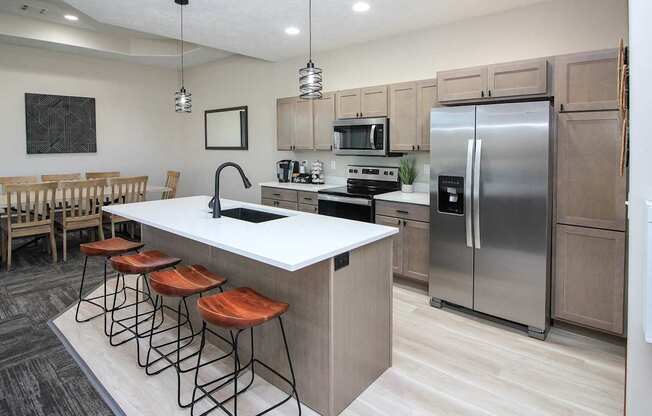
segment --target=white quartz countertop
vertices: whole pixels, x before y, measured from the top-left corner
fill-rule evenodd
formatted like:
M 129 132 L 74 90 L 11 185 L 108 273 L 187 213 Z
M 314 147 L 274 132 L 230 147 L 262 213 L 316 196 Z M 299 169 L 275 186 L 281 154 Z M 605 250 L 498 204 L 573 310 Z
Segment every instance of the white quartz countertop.
M 289 182 L 285 183 L 277 182 L 265 182 L 258 185 L 264 187 L 270 187 L 301 191 L 310 192 L 317 192 L 321 190 L 330 189 L 338 187 L 343 185 L 331 184 L 313 184 L 293 183 Z
M 345 252 L 388 237 L 397 233 L 397 228 L 289 210 L 236 201 L 221 199 L 222 210 L 241 207 L 285 215 L 288 217 L 261 223 L 251 223 L 226 217 L 214 219 L 208 207 L 209 195 L 192 197 L 107 206 L 104 210 L 131 220 L 252 259 L 290 271 L 295 271 Z
M 430 202 L 430 198 L 429 193 L 424 192 L 420 192 L 406 193 L 399 191 L 387 193 L 373 196 L 376 200 L 391 201 L 391 202 L 408 203 L 429 206 Z

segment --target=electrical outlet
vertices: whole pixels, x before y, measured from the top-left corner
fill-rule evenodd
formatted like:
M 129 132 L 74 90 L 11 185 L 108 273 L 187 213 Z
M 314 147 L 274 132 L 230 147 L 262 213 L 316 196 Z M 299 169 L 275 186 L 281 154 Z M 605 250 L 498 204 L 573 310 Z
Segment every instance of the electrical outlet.
M 336 162 L 335 160 L 331 160 L 331 168 L 332 170 L 336 170 Z
M 427 176 L 429 176 L 430 172 L 430 165 L 428 164 L 424 164 L 423 170 L 423 174 Z

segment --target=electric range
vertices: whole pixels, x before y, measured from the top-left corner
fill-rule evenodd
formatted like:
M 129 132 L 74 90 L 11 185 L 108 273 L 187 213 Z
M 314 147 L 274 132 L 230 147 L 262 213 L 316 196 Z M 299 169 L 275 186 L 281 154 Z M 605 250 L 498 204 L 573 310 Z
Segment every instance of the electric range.
M 347 169 L 347 186 L 318 191 L 318 210 L 319 214 L 373 223 L 375 218 L 374 199 L 375 195 L 396 191 L 400 189 L 400 182 L 397 167 L 373 166 L 349 165 Z

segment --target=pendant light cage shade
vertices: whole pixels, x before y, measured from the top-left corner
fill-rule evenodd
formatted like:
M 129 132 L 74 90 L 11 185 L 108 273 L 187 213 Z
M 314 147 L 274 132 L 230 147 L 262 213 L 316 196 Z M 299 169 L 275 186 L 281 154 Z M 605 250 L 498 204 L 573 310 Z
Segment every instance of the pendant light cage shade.
M 192 93 L 187 92 L 185 88 L 180 88 L 182 89 L 175 93 L 175 111 L 178 113 L 192 113 Z
M 174 2 L 180 6 L 180 12 L 181 16 L 180 21 L 180 39 L 181 53 L 180 57 L 181 71 L 181 87 L 179 91 L 175 92 L 175 112 L 180 113 L 192 113 L 192 94 L 186 91 L 184 83 L 184 44 L 183 7 L 189 5 L 189 0 L 174 0 Z
M 322 99 L 322 87 L 323 89 L 322 80 L 322 69 L 314 66 L 313 62 L 311 61 L 304 68 L 299 69 L 299 85 L 300 97 L 303 99 Z

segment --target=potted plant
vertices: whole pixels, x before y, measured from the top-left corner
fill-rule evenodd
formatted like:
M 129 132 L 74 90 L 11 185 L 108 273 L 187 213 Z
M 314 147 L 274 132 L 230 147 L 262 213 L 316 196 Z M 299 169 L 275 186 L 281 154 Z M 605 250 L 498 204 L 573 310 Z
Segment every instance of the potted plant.
M 401 188 L 402 192 L 410 193 L 414 192 L 414 182 L 417 176 L 416 163 L 414 159 L 409 158 L 405 158 L 400 160 L 399 174 L 402 184 Z

